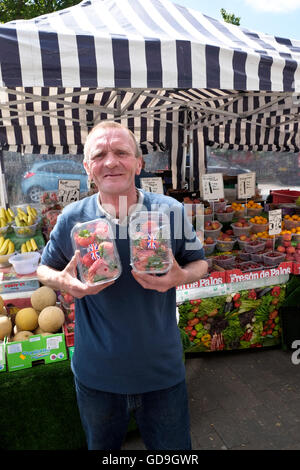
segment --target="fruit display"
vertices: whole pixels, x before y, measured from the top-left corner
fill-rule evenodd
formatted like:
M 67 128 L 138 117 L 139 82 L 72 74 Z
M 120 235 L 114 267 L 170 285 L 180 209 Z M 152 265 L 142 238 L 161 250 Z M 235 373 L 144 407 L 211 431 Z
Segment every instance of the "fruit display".
M 232 206 L 226 206 L 224 210 L 224 208 L 219 208 L 216 212 L 216 217 L 221 223 L 226 222 L 230 222 L 233 220 L 234 212 L 234 208 L 233 210 Z
M 288 230 L 295 229 L 298 227 L 300 227 L 300 216 L 296 214 L 292 215 L 293 216 L 286 214 L 288 215 L 285 215 L 283 220 L 284 222 L 284 228 Z
M 27 242 L 22 243 L 21 248 L 21 253 L 31 252 L 34 251 L 38 251 L 38 247 L 36 241 L 33 239 L 35 238 L 32 238 L 26 241 Z
M 217 239 L 220 233 L 223 226 L 220 222 L 216 221 L 205 221 L 204 224 L 204 229 L 205 237 L 210 237 L 214 239 L 215 240 Z
M 37 210 L 29 205 L 26 205 L 26 213 L 22 207 L 16 207 L 16 214 L 14 218 L 14 223 L 13 221 L 12 226 L 17 236 L 22 238 L 26 238 L 35 234 L 40 218 L 38 216 Z
M 233 202 L 231 206 L 234 212 L 234 217 L 241 218 L 245 213 L 245 206 L 243 204 L 239 203 Z
M 0 257 L 2 257 L 5 255 L 12 255 L 15 251 L 15 245 L 13 241 L 8 238 L 6 238 L 2 236 L 0 236 Z M 0 261 L 1 263 L 1 259 Z
M 170 241 L 170 223 L 167 215 L 160 212 L 151 212 L 143 211 L 131 218 L 129 225 L 131 264 L 134 270 L 141 273 L 149 273 L 156 274 L 165 273 L 172 267 L 172 259 L 170 253 L 171 248 Z
M 268 228 L 268 220 L 266 217 L 258 216 L 253 216 L 255 217 L 250 218 L 249 222 L 250 221 L 252 225 L 251 230 L 254 233 L 260 233 L 266 231 Z
M 256 202 L 252 200 L 249 200 L 245 205 L 245 206 L 247 210 L 247 214 L 252 217 L 252 216 L 256 216 L 260 215 L 263 210 L 263 206 L 259 203 Z
M 224 251 L 231 251 L 233 248 L 236 242 L 236 239 L 232 237 L 232 236 L 225 232 L 221 232 L 216 241 L 217 246 L 217 250 Z
M 178 305 L 179 317 L 179 327 L 185 331 L 191 342 L 190 348 L 185 352 L 204 352 L 273 346 L 280 343 L 282 329 L 278 310 L 285 300 L 286 285 L 276 285 L 263 288 L 255 288 L 221 296 L 185 301 Z
M 244 218 L 240 218 L 235 222 L 231 224 L 231 226 L 235 236 L 246 235 L 250 235 L 251 228 L 251 224 Z
M 74 226 L 71 233 L 71 237 L 74 251 L 79 250 L 80 254 L 80 259 L 78 266 L 81 281 L 88 284 L 102 284 L 117 279 L 121 273 L 121 267 L 118 253 L 113 238 L 113 233 L 109 223 L 104 219 L 96 219 L 85 223 L 79 223 Z

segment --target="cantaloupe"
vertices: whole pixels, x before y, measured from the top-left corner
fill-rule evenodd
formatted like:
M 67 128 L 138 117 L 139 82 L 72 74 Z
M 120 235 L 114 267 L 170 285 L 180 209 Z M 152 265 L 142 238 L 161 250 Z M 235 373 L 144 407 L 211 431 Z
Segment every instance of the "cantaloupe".
M 30 331 L 20 331 L 13 337 L 13 341 L 21 341 L 28 340 L 34 334 Z
M 4 301 L 1 295 L 0 298 L 0 311 L 2 311 L 4 307 Z
M 53 306 L 48 306 L 41 311 L 38 317 L 38 323 L 41 328 L 46 332 L 54 333 L 58 331 L 62 326 L 64 322 L 65 318 L 64 313 L 59 307 Z
M 22 309 L 17 312 L 15 319 L 15 323 L 17 326 L 18 330 L 23 331 L 32 331 L 36 328 L 38 327 L 38 314 L 35 309 L 31 308 L 32 307 L 28 307 Z
M 3 339 L 7 336 L 10 336 L 12 329 L 12 324 L 11 320 L 8 316 L 4 315 L 0 315 L 0 340 L 5 340 Z
M 34 309 L 38 311 L 42 311 L 45 307 L 51 306 L 55 306 L 56 305 L 57 297 L 56 292 L 51 288 L 47 286 L 42 286 L 33 292 L 30 299 L 31 300 L 31 304 Z

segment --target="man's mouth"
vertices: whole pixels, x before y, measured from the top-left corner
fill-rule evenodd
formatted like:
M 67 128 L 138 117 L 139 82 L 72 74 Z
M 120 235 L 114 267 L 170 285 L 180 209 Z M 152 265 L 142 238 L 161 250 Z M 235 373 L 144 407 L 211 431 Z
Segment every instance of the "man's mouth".
M 122 176 L 122 174 L 107 174 L 104 176 L 105 178 L 110 177 L 115 177 Z

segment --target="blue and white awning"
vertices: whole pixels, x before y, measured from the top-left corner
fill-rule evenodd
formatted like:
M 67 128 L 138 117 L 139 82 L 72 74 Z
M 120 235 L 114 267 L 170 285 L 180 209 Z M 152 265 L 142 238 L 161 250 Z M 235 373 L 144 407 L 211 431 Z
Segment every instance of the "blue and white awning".
M 73 7 L 29 20 L 17 20 L 0 26 L 0 85 L 7 87 L 83 87 L 94 88 L 205 88 L 237 90 L 300 91 L 300 41 L 270 36 L 216 20 L 197 11 L 174 4 L 168 0 L 86 0 Z

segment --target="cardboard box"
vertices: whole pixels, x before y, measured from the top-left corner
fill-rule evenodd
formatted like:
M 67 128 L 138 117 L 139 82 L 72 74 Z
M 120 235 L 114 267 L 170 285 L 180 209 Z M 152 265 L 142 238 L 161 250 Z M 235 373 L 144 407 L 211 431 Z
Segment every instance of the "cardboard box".
M 6 358 L 8 371 L 11 372 L 18 370 L 32 367 L 33 362 L 47 364 L 58 362 L 64 360 L 68 360 L 64 333 L 60 332 L 48 336 L 36 335 L 31 336 L 27 341 L 16 341 L 7 343 L 6 348 Z
M 226 272 L 226 283 L 241 282 L 251 280 L 255 280 L 277 276 L 282 275 L 288 275 L 293 273 L 293 262 L 282 262 L 279 266 L 275 267 L 266 268 L 261 270 L 244 272 L 238 269 L 228 270 Z

